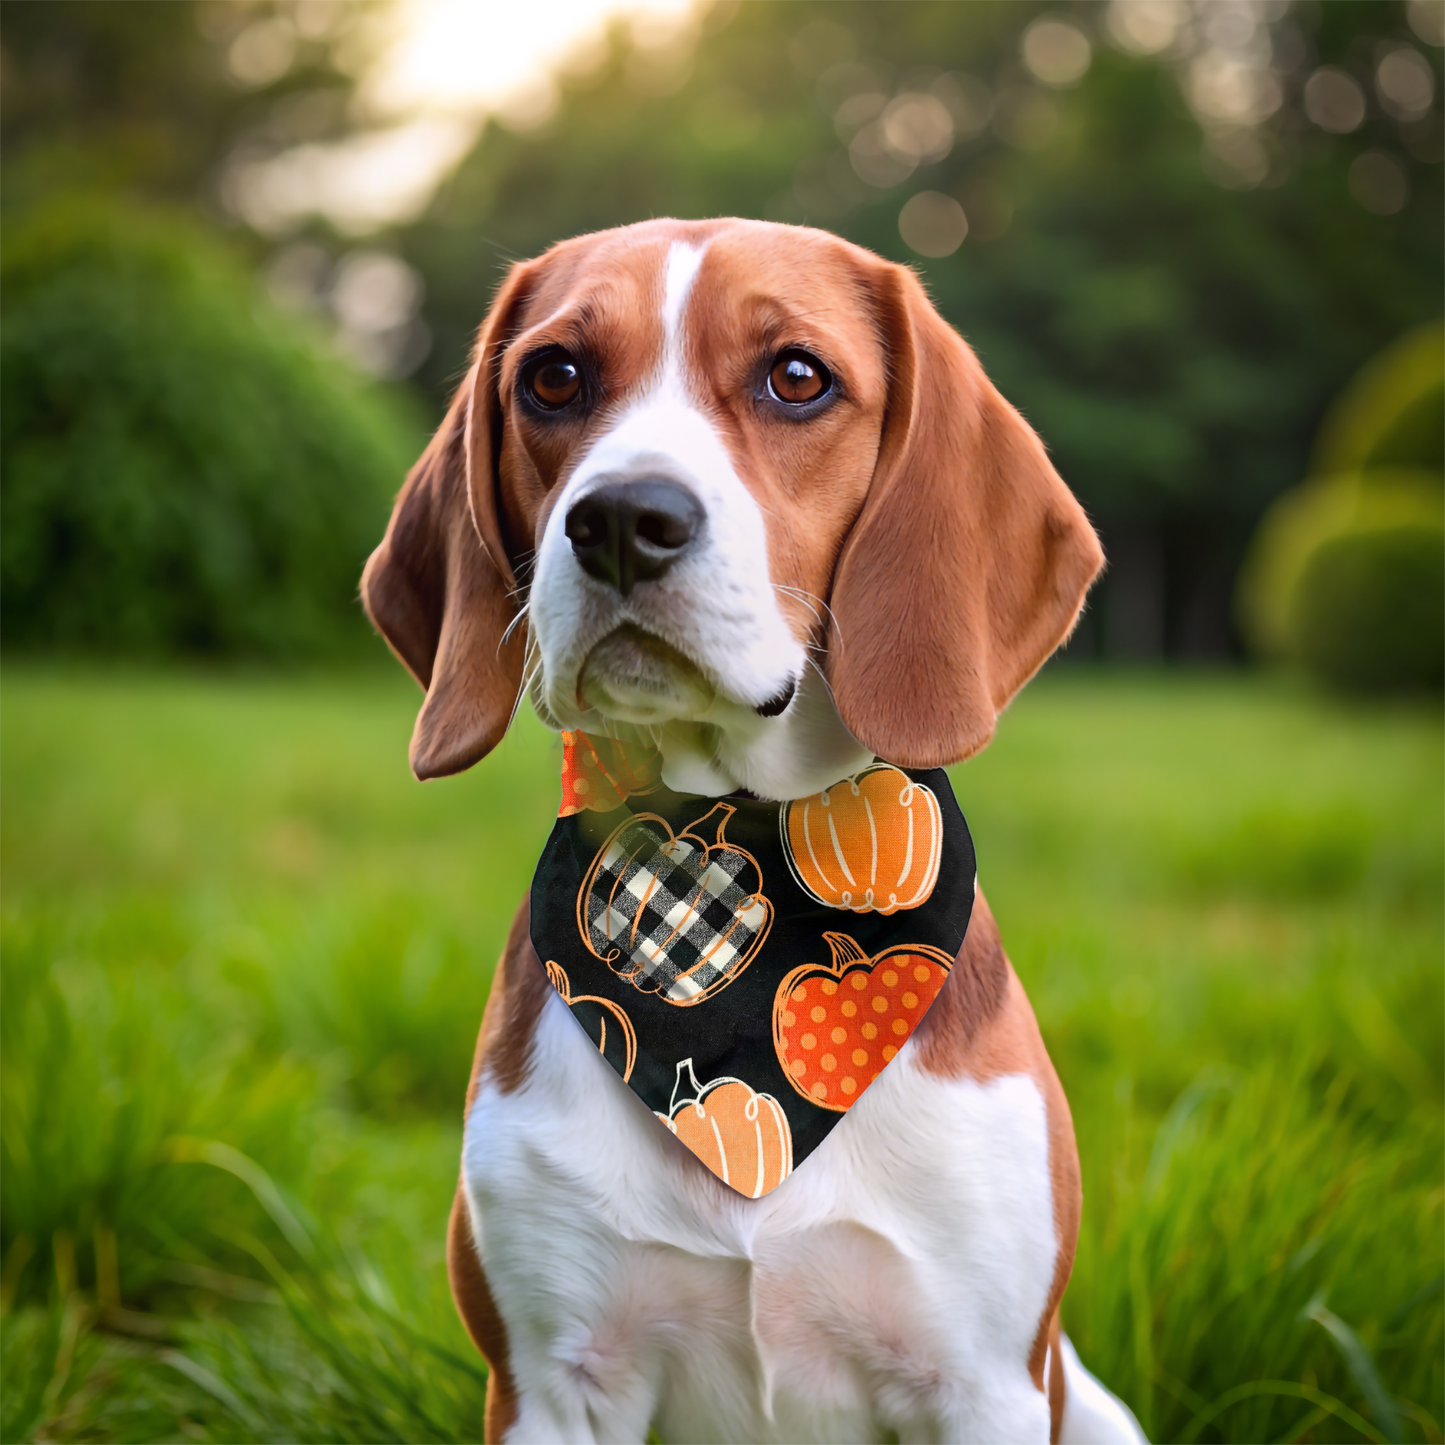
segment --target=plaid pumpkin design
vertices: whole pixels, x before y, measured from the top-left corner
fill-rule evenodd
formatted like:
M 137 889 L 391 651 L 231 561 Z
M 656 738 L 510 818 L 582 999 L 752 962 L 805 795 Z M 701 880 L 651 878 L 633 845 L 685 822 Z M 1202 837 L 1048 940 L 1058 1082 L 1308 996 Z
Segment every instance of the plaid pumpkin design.
M 762 893 L 762 877 L 756 861 L 749 852 L 728 844 L 723 833 L 733 808 L 721 803 L 676 835 L 661 816 L 641 813 L 622 825 L 601 847 L 578 894 L 578 926 L 588 950 L 636 987 L 681 1007 L 699 1003 L 738 976 L 760 948 L 773 918 L 772 905 Z M 714 843 L 694 831 L 716 816 Z

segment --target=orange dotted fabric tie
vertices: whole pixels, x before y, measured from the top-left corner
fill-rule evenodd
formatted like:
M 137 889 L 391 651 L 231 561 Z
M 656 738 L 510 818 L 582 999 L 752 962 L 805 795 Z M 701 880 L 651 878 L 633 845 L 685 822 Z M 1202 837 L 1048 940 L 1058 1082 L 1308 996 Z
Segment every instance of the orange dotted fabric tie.
M 730 1188 L 755 1199 L 779 1186 L 818 1146 L 901 1051 L 939 994 L 966 934 L 974 895 L 975 861 L 968 828 L 943 770 L 910 771 L 879 763 L 806 799 L 770 804 L 743 795 L 711 800 L 665 788 L 657 751 L 586 734 L 566 733 L 559 818 L 533 879 L 531 937 L 552 985 L 601 1054 L 668 1130 Z

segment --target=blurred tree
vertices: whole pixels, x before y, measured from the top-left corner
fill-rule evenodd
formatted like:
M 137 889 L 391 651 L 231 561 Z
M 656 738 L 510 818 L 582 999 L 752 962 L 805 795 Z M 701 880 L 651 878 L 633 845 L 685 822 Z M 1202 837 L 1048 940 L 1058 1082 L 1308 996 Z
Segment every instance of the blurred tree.
M 71 201 L 51 203 L 8 234 L 0 271 L 6 321 L 0 339 L 0 446 L 6 482 L 0 497 L 0 625 L 5 645 L 151 654 L 182 652 L 290 656 L 344 650 L 368 635 L 356 596 L 360 567 L 384 528 L 392 494 L 422 439 L 407 406 L 354 375 L 264 302 L 242 266 L 181 217 Z
M 943 313 L 966 334 L 1003 390 L 1029 415 L 1103 532 L 1113 564 L 1079 648 L 1126 656 L 1227 651 L 1231 581 L 1246 539 L 1267 502 L 1299 477 L 1324 403 L 1367 354 L 1442 306 L 1439 61 L 1408 23 L 1433 25 L 1433 12 L 1372 0 L 1335 0 L 1324 6 L 1097 3 L 799 3 L 720 5 L 707 14 L 694 46 L 614 31 L 610 47 L 563 75 L 557 112 L 529 132 L 493 124 L 401 245 L 427 281 L 427 320 L 437 341 L 422 377 L 438 396 L 463 364 L 472 332 L 506 263 L 568 235 L 656 215 L 745 214 L 821 225 L 921 269 Z
M 343 135 L 353 124 L 347 110 L 366 51 L 368 19 L 381 0 L 169 0 L 165 5 L 119 0 L 6 0 L 0 18 L 0 153 L 5 175 L 5 209 L 12 214 L 57 191 L 99 187 L 173 201 L 199 202 L 219 215 L 228 163 L 239 153 L 273 152 L 293 143 Z
M 1228 602 L 1243 545 L 1268 502 L 1305 473 L 1309 444 L 1326 402 L 1369 354 L 1442 309 L 1440 0 L 974 0 L 974 4 L 719 0 L 680 26 L 618 21 L 604 47 L 575 57 L 557 78 L 558 106 L 529 129 L 493 122 L 419 221 L 373 234 L 362 253 L 321 216 L 261 215 L 242 192 L 264 171 L 305 192 L 323 142 L 346 139 L 360 126 L 356 87 L 377 55 L 388 0 L 7 1 L 0 17 L 0 147 L 10 216 L 59 187 L 102 186 L 193 202 L 224 215 L 267 264 L 273 293 L 336 319 L 340 344 L 374 368 L 404 373 L 432 346 L 419 377 L 438 409 L 507 261 L 579 232 L 658 215 L 744 214 L 820 225 L 921 268 L 941 308 L 1038 428 L 1103 532 L 1112 563 L 1074 650 L 1124 656 L 1223 652 L 1233 646 Z
M 384 526 L 390 500 L 422 438 L 406 397 L 375 388 L 330 354 L 320 328 L 301 326 L 266 300 L 246 271 L 270 244 L 238 224 L 228 193 L 241 163 L 352 130 L 350 107 L 379 0 L 179 0 L 158 4 L 105 0 L 7 0 L 0 15 L 0 133 L 6 241 L 0 273 L 5 324 L 0 342 L 0 449 L 5 469 L 0 584 L 5 645 L 158 655 L 178 651 L 269 656 L 313 655 L 365 643 L 367 631 L 355 599 L 359 567 Z M 232 232 L 227 246 L 213 235 L 218 220 Z

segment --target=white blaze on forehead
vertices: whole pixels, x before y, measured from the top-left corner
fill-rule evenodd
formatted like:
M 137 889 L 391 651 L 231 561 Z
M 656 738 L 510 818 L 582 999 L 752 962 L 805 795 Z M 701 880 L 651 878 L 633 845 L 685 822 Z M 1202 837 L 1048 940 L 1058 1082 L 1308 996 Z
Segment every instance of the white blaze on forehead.
M 663 307 L 664 341 L 663 362 L 664 380 L 674 379 L 680 369 L 682 321 L 695 279 L 702 263 L 705 248 L 682 242 L 674 242 L 670 246 L 665 266 Z

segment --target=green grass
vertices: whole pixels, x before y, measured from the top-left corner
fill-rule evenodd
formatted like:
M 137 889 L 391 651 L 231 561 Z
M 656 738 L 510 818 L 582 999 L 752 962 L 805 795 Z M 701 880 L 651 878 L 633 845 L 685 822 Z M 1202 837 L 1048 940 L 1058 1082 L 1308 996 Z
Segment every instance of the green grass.
M 0 1117 L 0 1273 L 4 1440 L 475 1440 L 485 1379 L 447 1297 L 442 1244 L 459 1152 L 461 1099 L 490 969 L 555 811 L 556 745 L 529 720 L 469 776 L 420 787 L 405 769 L 415 692 L 388 673 L 306 681 L 10 670 L 3 683 L 3 1112 Z M 1438 710 L 1348 710 L 1258 679 L 1057 675 L 1035 684 L 1008 715 L 987 754 L 955 772 L 987 891 L 1070 1097 L 1085 1170 L 1085 1223 L 1065 1321 L 1084 1358 L 1160 1440 L 1441 1440 L 1445 1171 L 1442 1167 L 1442 727 Z

